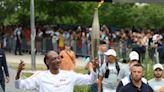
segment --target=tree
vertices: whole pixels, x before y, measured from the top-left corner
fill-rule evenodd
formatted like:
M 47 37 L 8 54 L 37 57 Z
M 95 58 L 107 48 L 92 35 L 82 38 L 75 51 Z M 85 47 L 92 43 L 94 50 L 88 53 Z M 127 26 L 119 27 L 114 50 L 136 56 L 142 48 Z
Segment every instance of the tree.
M 105 24 L 109 26 L 123 27 L 132 27 L 134 26 L 140 28 L 164 28 L 164 6 L 161 4 L 149 4 L 144 6 L 142 5 L 138 5 L 131 3 L 126 3 L 122 4 L 116 3 L 107 3 L 105 2 L 99 9 L 99 14 L 100 24 Z M 78 25 L 91 26 L 93 17 L 94 9 L 98 4 L 98 2 L 75 2 L 71 1 L 53 0 L 35 0 L 35 17 L 36 23 L 37 25 L 48 24 L 59 24 Z M 30 25 L 30 0 L 1 0 L 0 2 L 0 15 L 1 13 L 0 22 L 2 24 L 9 25 L 22 24 L 26 25 Z M 4 7 L 1 3 L 4 2 Z

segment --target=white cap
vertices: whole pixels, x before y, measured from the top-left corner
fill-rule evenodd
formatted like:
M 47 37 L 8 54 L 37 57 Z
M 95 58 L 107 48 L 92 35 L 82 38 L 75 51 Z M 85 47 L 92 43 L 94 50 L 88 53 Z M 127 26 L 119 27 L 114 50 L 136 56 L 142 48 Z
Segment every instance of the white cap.
M 158 34 L 154 34 L 156 35 L 153 35 L 152 40 L 155 41 L 159 41 L 157 40 L 164 38 L 160 35 Z
M 130 51 L 129 58 L 131 61 L 134 60 L 139 60 L 139 55 L 136 51 L 132 51 L 131 53 Z
M 110 49 L 103 54 L 107 55 L 111 55 L 116 57 L 116 51 L 112 49 Z
M 162 70 L 163 70 L 163 65 L 161 64 L 155 64 L 153 68 L 153 70 L 157 69 L 158 68 Z

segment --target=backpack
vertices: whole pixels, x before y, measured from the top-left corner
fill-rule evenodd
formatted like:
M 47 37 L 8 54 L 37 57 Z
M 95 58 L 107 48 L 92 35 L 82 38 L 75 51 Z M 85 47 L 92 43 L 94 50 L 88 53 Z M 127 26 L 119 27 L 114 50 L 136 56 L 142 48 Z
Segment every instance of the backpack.
M 108 67 L 108 63 L 107 61 L 106 66 L 105 78 L 108 78 L 110 73 L 110 71 Z M 118 75 L 120 70 L 120 67 L 117 60 L 115 63 L 115 66 L 117 71 L 117 75 Z

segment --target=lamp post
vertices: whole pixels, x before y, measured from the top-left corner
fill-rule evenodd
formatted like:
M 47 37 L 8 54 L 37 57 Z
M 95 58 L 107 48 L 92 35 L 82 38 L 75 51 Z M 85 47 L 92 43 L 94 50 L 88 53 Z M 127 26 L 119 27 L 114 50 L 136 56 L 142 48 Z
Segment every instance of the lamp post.
M 34 0 L 31 0 L 30 3 L 30 15 L 31 13 L 30 18 L 31 32 L 31 69 L 34 70 L 36 69 L 35 58 L 35 38 L 36 32 L 35 27 L 35 23 L 34 10 Z

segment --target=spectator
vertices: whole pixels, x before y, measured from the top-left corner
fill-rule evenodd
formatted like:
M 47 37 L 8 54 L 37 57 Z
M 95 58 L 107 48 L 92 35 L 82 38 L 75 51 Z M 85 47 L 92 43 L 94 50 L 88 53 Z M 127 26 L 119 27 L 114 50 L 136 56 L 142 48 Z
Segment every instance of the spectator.
M 71 45 L 69 44 L 65 44 L 65 49 L 60 52 L 60 56 L 62 57 L 60 67 L 60 69 L 65 70 L 70 70 L 68 71 L 73 70 L 74 70 L 76 65 L 76 58 L 75 54 L 71 49 Z
M 64 48 L 64 38 L 61 32 L 60 31 L 58 38 L 58 44 L 59 52 L 63 50 Z
M 41 52 L 42 48 L 43 33 L 42 30 L 40 28 L 37 30 L 36 39 L 36 52 Z
M 98 87 L 98 92 L 101 92 L 101 85 L 102 87 L 103 92 L 114 92 L 116 91 L 117 83 L 117 76 L 119 72 L 120 68 L 119 66 L 120 66 L 116 60 L 116 54 L 115 50 L 111 49 L 110 49 L 106 52 L 105 53 L 106 57 L 107 55 L 107 60 L 104 62 L 107 62 L 103 64 L 100 69 Z M 102 82 L 102 86 L 101 84 Z
M 130 72 L 133 66 L 134 65 L 139 63 L 139 55 L 136 51 L 132 51 L 131 53 L 130 51 L 129 57 L 129 61 L 128 65 L 123 67 L 120 71 L 118 75 L 118 83 L 119 83 L 117 87 L 116 92 L 120 92 L 119 91 L 121 87 L 126 85 L 131 82 L 130 79 Z M 140 79 L 143 80 L 141 81 L 147 84 L 147 80 L 144 78 Z
M 58 36 L 56 31 L 55 33 L 55 29 L 53 32 L 52 39 L 53 50 L 58 52 Z
M 160 88 L 164 87 L 164 79 L 162 78 L 163 70 L 163 66 L 160 64 L 155 64 L 153 68 L 154 73 L 154 77 L 156 77 L 148 81 L 149 85 L 153 88 L 154 92 L 159 92 L 164 91 L 164 90 L 160 90 Z
M 153 90 L 149 85 L 144 83 L 145 82 L 141 82 L 143 81 L 141 80 L 144 73 L 144 70 L 142 65 L 140 64 L 136 64 L 134 65 L 133 65 L 131 70 L 130 81 L 132 82 L 130 82 L 124 86 L 122 86 L 118 92 L 153 92 Z
M 124 78 L 124 77 L 129 76 L 130 72 L 130 69 L 133 65 L 138 63 L 139 61 L 139 54 L 135 51 L 133 51 L 129 53 L 129 60 L 128 65 L 125 65 L 120 71 L 118 75 L 118 81 L 119 81 Z
M 17 51 L 19 51 L 19 55 L 22 55 L 22 28 L 23 27 L 19 26 L 14 30 L 15 42 L 16 42 L 15 51 L 15 55 L 17 55 Z
M 82 39 L 82 49 L 81 47 L 82 55 L 83 57 L 87 57 L 88 53 L 87 52 L 88 49 L 87 46 L 88 42 L 87 44 L 88 39 L 86 35 L 86 32 L 82 32 L 81 41 Z

